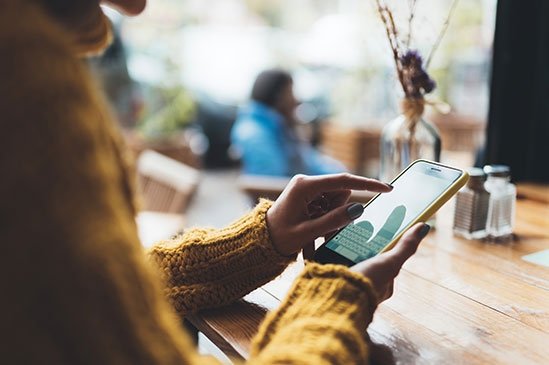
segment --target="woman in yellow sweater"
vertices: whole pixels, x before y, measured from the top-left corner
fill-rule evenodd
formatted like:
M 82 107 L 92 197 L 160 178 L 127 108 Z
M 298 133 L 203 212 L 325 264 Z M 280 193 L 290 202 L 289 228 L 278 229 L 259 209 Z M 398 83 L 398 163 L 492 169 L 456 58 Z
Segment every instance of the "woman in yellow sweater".
M 0 362 L 7 364 L 201 364 L 213 361 L 199 356 L 183 332 L 175 315 L 231 302 L 279 275 L 306 242 L 346 224 L 363 211 L 359 205 L 347 205 L 350 188 L 386 192 L 391 188 L 377 181 L 348 175 L 295 178 L 275 204 L 264 200 L 250 213 L 223 230 L 193 229 L 174 240 L 159 244 L 146 255 L 141 250 L 136 232 L 132 189 L 123 151 L 106 105 L 77 56 L 102 50 L 109 42 L 109 26 L 99 6 L 99 0 L 0 0 L 0 145 L 2 149 L 0 156 L 0 241 L 3 249 L 0 258 Z M 391 294 L 393 280 L 405 260 L 413 254 L 429 227 L 417 224 L 393 250 L 349 269 L 341 266 L 308 264 L 279 309 L 268 316 L 253 342 L 250 363 L 350 364 L 367 362 L 368 350 L 363 336 L 377 303 Z M 144 8 L 144 0 L 113 0 L 108 3 L 127 13 L 137 14 Z M 330 202 L 330 210 L 319 213 L 314 204 L 323 194 Z

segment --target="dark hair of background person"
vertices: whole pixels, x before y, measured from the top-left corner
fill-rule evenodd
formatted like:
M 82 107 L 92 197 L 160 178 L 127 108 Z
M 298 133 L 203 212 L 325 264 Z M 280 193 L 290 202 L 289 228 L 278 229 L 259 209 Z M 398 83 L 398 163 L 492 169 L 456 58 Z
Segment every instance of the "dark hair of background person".
M 487 132 L 487 142 L 484 163 L 510 165 L 513 181 L 549 182 L 549 21 L 549 0 L 531 0 L 526 3 L 522 0 L 507 0 L 498 2 L 493 57 L 490 103 Z
M 262 72 L 257 76 L 252 88 L 251 99 L 265 104 L 271 107 L 275 107 L 279 97 L 284 88 L 289 84 L 292 83 L 292 77 L 289 72 L 279 69 L 274 69 L 268 70 Z

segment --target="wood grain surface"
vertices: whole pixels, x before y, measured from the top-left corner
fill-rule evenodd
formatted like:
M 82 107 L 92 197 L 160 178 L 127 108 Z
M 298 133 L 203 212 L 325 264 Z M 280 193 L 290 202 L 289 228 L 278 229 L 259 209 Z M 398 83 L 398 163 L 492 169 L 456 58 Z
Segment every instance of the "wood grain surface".
M 531 200 L 518 200 L 517 205 L 516 236 L 514 240 L 506 242 L 470 241 L 454 237 L 451 231 L 452 204 L 447 205 L 438 213 L 436 228 L 423 242 L 415 256 L 407 262 L 396 281 L 394 296 L 380 305 L 368 330 L 371 341 L 372 364 L 549 364 L 549 269 L 523 260 L 522 256 L 549 248 L 549 204 Z M 300 260 L 287 268 L 280 277 L 251 293 L 242 300 L 230 306 L 201 312 L 190 318 L 194 325 L 227 354 L 236 359 L 246 359 L 249 354 L 250 341 L 267 311 L 275 309 L 304 265 Z

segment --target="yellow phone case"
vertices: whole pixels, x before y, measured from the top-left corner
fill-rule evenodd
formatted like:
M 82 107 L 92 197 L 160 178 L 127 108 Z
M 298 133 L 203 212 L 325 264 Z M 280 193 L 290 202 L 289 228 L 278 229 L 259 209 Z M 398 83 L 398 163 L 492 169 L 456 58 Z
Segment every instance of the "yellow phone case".
M 443 167 L 461 171 L 462 173 L 460 177 L 438 198 L 423 211 L 416 219 L 411 222 L 396 236 L 393 239 L 381 252 L 385 252 L 393 248 L 405 232 L 412 226 L 419 222 L 425 222 L 433 215 L 454 195 L 467 183 L 469 176 L 467 172 L 459 169 L 436 162 L 424 159 L 419 159 L 414 161 L 395 178 L 392 182 L 396 181 L 396 180 L 415 164 L 419 162 L 424 162 Z M 366 204 L 366 208 L 377 196 L 377 195 Z

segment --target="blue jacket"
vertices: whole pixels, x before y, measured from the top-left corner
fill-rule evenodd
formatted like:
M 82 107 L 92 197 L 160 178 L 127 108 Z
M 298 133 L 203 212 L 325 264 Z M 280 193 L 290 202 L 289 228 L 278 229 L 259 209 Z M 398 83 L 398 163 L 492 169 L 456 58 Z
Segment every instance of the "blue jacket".
M 292 129 L 286 126 L 283 116 L 275 110 L 261 103 L 253 101 L 241 109 L 231 132 L 231 139 L 232 145 L 239 154 L 242 160 L 244 174 L 280 176 L 292 176 L 299 173 L 314 175 L 336 173 L 345 171 L 345 167 L 337 161 L 322 154 L 309 145 L 299 140 Z

